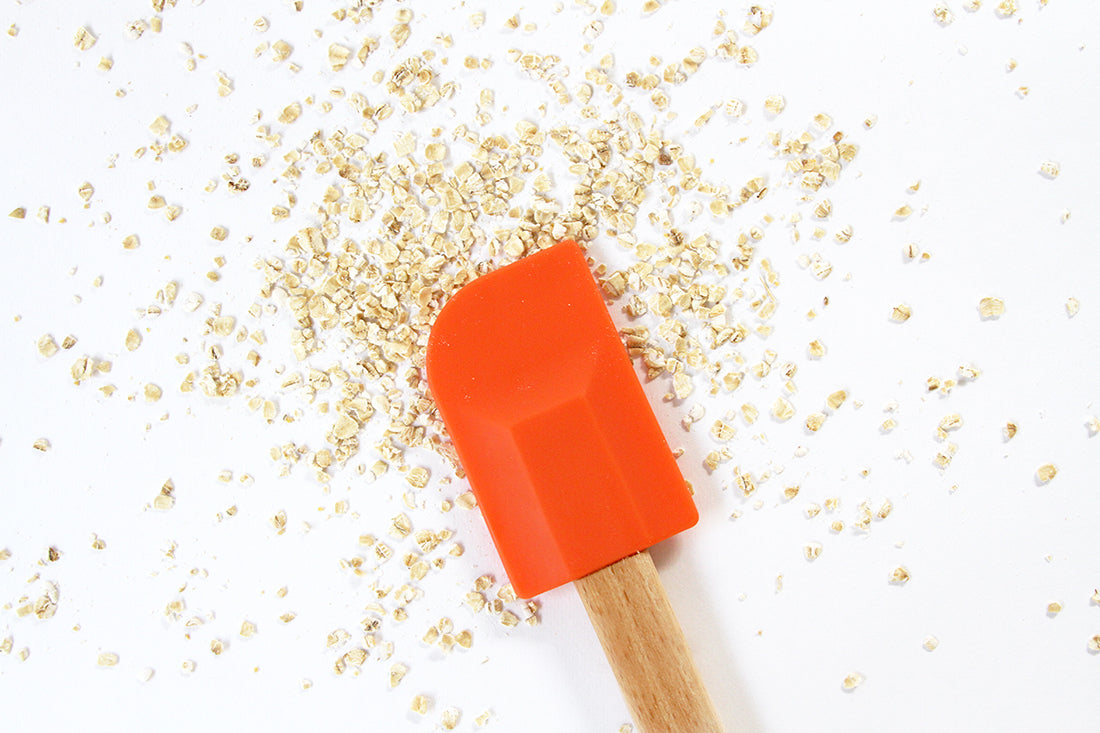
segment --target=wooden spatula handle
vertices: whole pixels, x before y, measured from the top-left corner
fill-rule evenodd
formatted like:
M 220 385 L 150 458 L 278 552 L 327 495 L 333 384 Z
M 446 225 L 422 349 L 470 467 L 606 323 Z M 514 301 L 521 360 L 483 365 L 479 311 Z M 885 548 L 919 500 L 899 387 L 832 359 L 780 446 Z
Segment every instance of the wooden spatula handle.
M 635 724 L 641 733 L 722 733 L 722 727 L 713 704 L 705 689 L 689 650 L 681 627 L 675 616 L 649 553 L 642 551 L 579 579 L 574 582 L 621 689 Z

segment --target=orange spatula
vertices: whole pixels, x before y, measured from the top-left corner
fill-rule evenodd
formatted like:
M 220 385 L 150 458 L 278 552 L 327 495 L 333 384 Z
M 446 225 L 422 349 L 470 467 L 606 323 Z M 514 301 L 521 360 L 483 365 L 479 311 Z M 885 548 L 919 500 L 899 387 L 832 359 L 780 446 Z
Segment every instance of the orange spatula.
M 566 241 L 475 280 L 455 294 L 438 315 L 430 336 L 425 360 L 429 385 L 517 595 L 528 598 L 572 580 L 589 614 L 634 718 L 642 732 L 708 733 L 722 729 L 649 555 L 648 547 L 695 524 L 699 515 L 577 243 Z

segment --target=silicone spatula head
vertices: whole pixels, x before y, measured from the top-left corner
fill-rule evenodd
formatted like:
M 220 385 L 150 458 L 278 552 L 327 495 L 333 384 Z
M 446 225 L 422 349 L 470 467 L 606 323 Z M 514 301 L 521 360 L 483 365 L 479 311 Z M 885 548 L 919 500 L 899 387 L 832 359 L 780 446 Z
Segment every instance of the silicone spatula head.
M 566 241 L 476 279 L 455 294 L 439 313 L 429 338 L 425 361 L 429 386 L 517 595 L 528 598 L 586 575 L 648 547 L 695 524 L 699 515 L 577 243 Z

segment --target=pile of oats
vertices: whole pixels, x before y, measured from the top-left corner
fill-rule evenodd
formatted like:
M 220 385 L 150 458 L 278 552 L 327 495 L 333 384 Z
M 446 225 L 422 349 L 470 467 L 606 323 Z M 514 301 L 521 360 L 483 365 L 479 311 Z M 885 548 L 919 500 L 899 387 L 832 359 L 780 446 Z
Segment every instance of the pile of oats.
M 751 443 L 768 444 L 770 432 L 797 436 L 796 460 L 862 406 L 859 386 L 838 380 L 804 389 L 804 374 L 844 356 L 838 342 L 816 329 L 833 293 L 851 280 L 844 263 L 862 245 L 860 212 L 846 186 L 879 118 L 865 110 L 800 110 L 800 100 L 771 88 L 755 99 L 698 89 L 701 73 L 752 74 L 767 59 L 774 12 L 761 4 L 721 14 L 660 56 L 625 63 L 599 45 L 619 25 L 668 14 L 657 0 L 627 10 L 605 0 L 576 29 L 582 54 L 549 51 L 529 14 L 472 9 L 460 30 L 442 30 L 419 8 L 352 1 L 332 11 L 312 37 L 276 16 L 249 19 L 255 67 L 316 81 L 309 93 L 273 84 L 245 124 L 223 131 L 222 149 L 202 180 L 174 188 L 158 174 L 177 160 L 203 155 L 187 122 L 201 105 L 234 102 L 256 78 L 253 68 L 211 68 L 206 50 L 183 41 L 180 64 L 188 72 L 207 72 L 206 97 L 186 107 L 145 108 L 130 160 L 159 173 L 141 181 L 138 199 L 149 220 L 114 221 L 102 204 L 111 186 L 75 177 L 75 206 L 111 231 L 110 247 L 122 258 L 164 257 L 160 279 L 135 286 L 134 321 L 115 325 L 110 340 L 67 334 L 60 323 L 41 328 L 29 345 L 50 368 L 63 360 L 60 384 L 89 399 L 124 401 L 159 414 L 168 403 L 246 411 L 269 446 L 265 467 L 288 483 L 256 478 L 251 455 L 210 477 L 215 491 L 261 488 L 277 498 L 263 510 L 227 497 L 210 518 L 222 528 L 253 518 L 272 543 L 289 543 L 320 526 L 346 540 L 339 556 L 316 558 L 341 572 L 339 618 L 314 640 L 325 665 L 296 683 L 306 692 L 321 673 L 407 691 L 410 713 L 448 731 L 470 723 L 445 695 L 418 687 L 421 665 L 478 653 L 479 639 L 537 633 L 544 607 L 469 558 L 463 526 L 477 505 L 426 384 L 423 354 L 436 314 L 456 291 L 479 276 L 569 238 L 583 246 L 639 376 L 684 431 L 671 439 L 685 472 L 709 478 L 691 487 L 736 518 L 802 498 L 791 510 L 808 529 L 789 552 L 809 572 L 830 572 L 826 544 L 864 536 L 905 508 L 898 495 L 851 497 L 817 477 L 781 477 L 785 466 L 751 457 Z M 224 618 L 192 598 L 208 571 L 196 567 L 154 610 L 191 649 L 170 663 L 187 675 L 238 657 L 251 645 L 316 622 L 285 586 L 268 592 L 283 605 Z M 154 15 L 112 30 L 90 22 L 71 37 L 78 58 L 95 46 L 99 75 L 118 75 L 129 43 L 147 42 L 171 23 L 175 0 L 153 0 Z M 911 400 L 886 404 L 871 433 L 884 442 L 908 430 L 912 402 L 944 400 L 982 374 L 966 363 L 907 388 Z M 150 526 L 188 531 L 185 507 L 197 491 L 166 465 L 139 500 Z M 934 442 L 928 467 L 951 476 L 961 440 L 977 423 L 952 407 L 937 408 L 922 437 Z M 874 306 L 873 318 L 907 338 L 932 309 L 900 292 Z M 39 589 L 10 605 L 16 618 L 49 622 L 68 598 L 35 571 Z M 10 212 L 16 226 L 56 226 L 65 222 L 65 207 L 23 201 Z M 714 140 L 758 151 L 744 169 L 722 169 L 709 158 Z M 129 652 L 106 640 L 86 662 L 112 674 L 132 663 Z M 877 215 L 899 228 L 917 223 L 927 207 L 896 201 Z M 261 236 L 205 203 L 225 200 L 267 227 Z M 171 255 L 185 253 L 163 226 L 193 247 L 211 247 L 199 266 L 177 265 Z M 478 54 L 477 33 L 508 33 L 507 54 Z M 974 292 L 981 321 L 1005 317 L 1004 299 Z M 44 461 L 64 453 L 65 446 L 44 436 L 22 445 Z M 159 370 L 140 371 L 171 328 L 181 328 Z M 897 241 L 905 260 L 924 263 L 933 257 L 923 244 Z M 316 497 L 320 521 L 303 513 L 286 486 Z M 887 581 L 904 593 L 911 571 L 892 559 Z M 967 17 L 938 2 L 932 16 L 944 28 Z M 1037 467 L 1030 483 L 1048 484 L 1059 470 L 1051 462 Z M 803 319 L 788 304 L 807 291 L 816 297 Z M 166 539 L 162 560 L 176 571 L 178 543 Z M 232 289 L 253 296 L 243 308 L 218 295 Z M 1062 165 L 1047 159 L 1038 172 L 1053 181 Z M 1062 296 L 1068 318 L 1078 316 L 1082 302 Z M 1013 18 L 1018 4 L 1003 1 L 994 13 Z M 39 564 L 58 562 L 62 554 L 51 544 Z M 841 689 L 856 690 L 864 676 L 846 675 Z M 1001 419 L 1006 442 L 1017 434 L 1017 424 Z M 93 535 L 92 548 L 109 556 L 108 543 Z M 906 197 L 929 188 L 911 177 Z M 852 481 L 867 479 L 871 469 L 859 465 Z M 902 445 L 895 457 L 908 463 L 913 455 Z M 6 635 L 0 653 L 11 654 L 14 640 Z

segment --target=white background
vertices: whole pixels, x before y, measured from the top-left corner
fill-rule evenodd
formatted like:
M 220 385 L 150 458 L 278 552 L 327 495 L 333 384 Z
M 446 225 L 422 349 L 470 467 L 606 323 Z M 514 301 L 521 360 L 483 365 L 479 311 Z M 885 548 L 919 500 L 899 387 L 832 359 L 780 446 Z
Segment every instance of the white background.
M 288 235 L 308 223 L 322 180 L 304 183 L 289 222 L 271 223 L 282 153 L 317 129 L 355 128 L 345 106 L 282 129 L 287 148 L 270 150 L 254 137 L 253 109 L 271 124 L 283 106 L 338 85 L 378 96 L 368 76 L 426 48 L 451 57 L 445 76 L 460 84 L 456 98 L 421 116 L 395 115 L 371 144 L 384 151 L 399 132 L 470 121 L 481 87 L 496 89 L 498 113 L 491 129 L 506 132 L 547 102 L 550 120 L 582 121 L 506 59 L 510 47 L 559 54 L 573 84 L 606 53 L 615 53 L 615 82 L 656 55 L 669 64 L 699 45 L 713 52 L 718 11 L 739 31 L 746 5 L 672 2 L 649 17 L 625 0 L 609 18 L 577 4 L 382 3 L 370 27 L 341 26 L 329 15 L 338 3 L 190 2 L 165 11 L 163 33 L 128 39 L 126 24 L 152 15 L 149 2 L 59 3 L 5 1 L 0 36 L 1 213 L 0 548 L 0 638 L 13 637 L 13 653 L 0 656 L 0 709 L 7 729 L 178 730 L 205 728 L 436 730 L 446 707 L 461 708 L 463 731 L 486 709 L 500 731 L 615 731 L 629 719 L 575 593 L 567 586 L 540 597 L 540 626 L 508 628 L 462 603 L 476 576 L 504 577 L 477 512 L 439 513 L 439 501 L 465 491 L 462 481 L 426 488 L 415 511 L 403 508 L 404 483 L 394 472 L 371 484 L 348 474 L 325 491 L 303 471 L 281 479 L 267 449 L 290 440 L 320 447 L 325 423 L 308 409 L 295 424 L 267 426 L 239 399 L 213 400 L 175 389 L 187 370 L 173 356 L 201 349 L 201 322 L 214 301 L 242 317 L 263 283 L 252 261 L 280 255 Z M 775 194 L 726 218 L 684 224 L 722 239 L 797 208 L 764 135 L 771 129 L 797 135 L 817 112 L 826 112 L 861 150 L 829 194 L 835 226 L 852 225 L 851 243 L 791 241 L 789 225 L 778 219 L 757 251 L 783 275 L 773 336 L 741 345 L 749 364 L 769 348 L 798 365 L 795 419 L 781 424 L 767 414 L 780 382 L 748 379 L 736 393 L 708 397 L 702 379 L 688 400 L 664 403 L 667 380 L 646 385 L 702 511 L 700 525 L 652 551 L 728 731 L 1093 730 L 1100 715 L 1100 658 L 1087 644 L 1100 631 L 1098 523 L 1100 440 L 1086 426 L 1099 413 L 1100 251 L 1097 246 L 1097 4 L 1081 0 L 1022 1 L 1014 17 L 1000 18 L 990 0 L 974 13 L 951 1 L 954 23 L 937 25 L 930 2 L 778 2 L 770 28 L 751 40 L 761 59 L 749 69 L 710 58 L 686 84 L 671 89 L 673 120 L 630 91 L 638 113 L 693 152 L 711 180 L 737 188 L 754 175 L 772 175 Z M 384 536 L 390 517 L 405 510 L 418 528 L 452 529 L 467 552 L 427 579 L 404 624 L 386 619 L 379 637 L 394 644 L 394 657 L 337 677 L 325 635 L 340 627 L 358 636 L 369 584 L 340 569 L 362 533 Z M 707 474 L 711 422 L 746 401 L 761 409 L 756 425 L 735 418 L 734 460 Z M 203 192 L 233 154 L 271 156 L 244 196 Z M 368 69 L 327 70 L 325 50 L 332 41 L 355 43 L 369 32 L 384 38 Z M 191 144 L 160 164 L 131 154 L 153 140 L 147 125 L 162 113 Z M 197 312 L 138 318 L 169 279 L 207 300 Z M 473 648 L 444 654 L 419 639 L 443 615 L 474 634 Z M 285 347 L 289 319 L 281 312 L 258 323 L 270 337 L 263 364 L 295 366 Z M 937 469 L 935 426 L 950 412 L 964 417 L 951 466 Z M 77 388 L 67 374 L 74 356 L 85 353 L 114 361 L 113 373 Z M 16 608 L 40 596 L 47 580 L 61 589 L 54 618 L 17 617 Z M 851 396 L 816 435 L 803 429 L 804 418 L 841 387 Z M 281 37 L 293 44 L 297 75 L 251 50 Z M 386 36 L 399 7 L 414 9 L 413 37 L 397 52 Z M 734 97 L 746 103 L 745 116 L 692 126 L 699 113 Z M 868 534 L 851 531 L 858 504 L 895 506 Z M 175 223 L 145 209 L 148 182 L 185 212 Z M 951 378 L 966 363 L 982 374 L 944 395 L 925 388 L 927 377 Z M 44 360 L 34 346 L 43 333 L 79 338 L 73 350 Z M 812 250 L 827 254 L 835 272 L 819 282 L 795 261 Z M 732 486 L 733 466 L 770 478 L 747 500 Z M 163 514 L 146 508 L 168 477 L 177 486 L 177 505 Z M 190 630 L 163 612 L 178 597 L 205 623 Z M 599 263 L 623 260 L 613 241 L 596 238 L 589 252 Z M 986 295 L 1004 299 L 1006 315 L 983 322 L 976 307 Z M 87 53 L 71 45 L 80 24 L 100 37 Z M 841 508 L 809 520 L 802 508 L 837 497 Z M 468 53 L 494 59 L 488 73 L 461 69 Z M 585 53 L 582 29 L 598 17 L 606 28 Z M 130 327 L 143 331 L 143 347 L 126 354 L 121 341 Z M 788 108 L 776 118 L 764 113 L 763 100 L 784 94 Z M 163 400 L 147 405 L 139 392 L 148 381 L 164 387 Z M 516 12 L 537 31 L 504 31 L 504 20 Z M 1054 481 L 1040 486 L 1035 469 L 1049 461 L 1059 468 Z M 910 304 L 914 316 L 902 325 L 888 319 L 895 304 Z M 216 285 L 204 277 L 218 254 L 229 260 Z M 216 96 L 216 71 L 234 78 L 233 95 Z M 408 711 L 416 693 L 434 700 L 424 718 Z M 706 416 L 688 433 L 680 422 L 697 403 Z M 282 508 L 291 521 L 278 537 L 267 518 Z M 907 241 L 932 254 L 927 262 L 905 261 Z M 448 474 L 436 458 L 415 453 L 408 461 Z M 389 667 L 408 664 L 409 676 L 390 690 Z M 89 210 L 76 195 L 84 180 L 96 186 Z M 913 575 L 904 587 L 887 582 L 899 564 Z M 813 338 L 829 348 L 820 361 L 805 354 Z M 260 629 L 252 640 L 236 635 L 244 618 Z M 1038 173 L 1048 159 L 1062 166 L 1054 181 Z M 116 667 L 96 666 L 100 651 L 119 654 Z M 231 231 L 223 244 L 207 237 L 214 223 Z M 808 541 L 824 545 L 816 562 L 802 557 Z M 474 32 L 466 18 L 485 9 L 486 26 Z M 431 42 L 440 31 L 454 35 L 449 52 Z M 189 73 L 182 41 L 202 55 Z M 400 568 L 386 566 L 379 578 L 401 584 Z M 142 247 L 126 253 L 119 242 L 139 233 Z M 841 682 L 854 672 L 866 681 L 849 693 Z M 348 499 L 354 515 L 334 515 L 335 500 Z M 111 399 L 95 390 L 108 380 L 120 389 Z M 903 222 L 891 214 L 904 203 L 916 212 Z M 781 489 L 796 483 L 802 493 L 784 503 Z M 229 643 L 220 657 L 208 651 L 214 637 Z M 43 204 L 52 207 L 49 225 L 34 217 Z M 252 30 L 259 15 L 271 21 L 265 35 Z M 1002 427 L 1011 419 L 1020 431 L 1006 442 Z M 115 61 L 106 74 L 94 67 L 105 54 Z M 1080 299 L 1080 313 L 1067 317 L 1068 298 Z

